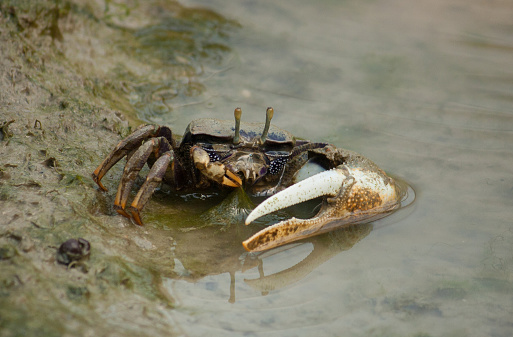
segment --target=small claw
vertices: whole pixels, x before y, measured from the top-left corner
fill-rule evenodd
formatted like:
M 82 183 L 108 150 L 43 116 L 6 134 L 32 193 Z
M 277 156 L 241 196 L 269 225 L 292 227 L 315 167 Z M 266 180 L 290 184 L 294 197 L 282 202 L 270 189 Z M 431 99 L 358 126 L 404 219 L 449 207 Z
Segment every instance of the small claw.
M 227 169 L 224 164 L 217 162 L 211 162 L 207 152 L 201 148 L 194 145 L 191 149 L 191 155 L 196 167 L 200 170 L 200 172 L 208 178 L 223 185 L 234 187 L 238 187 L 242 185 L 242 181 L 239 176 Z
M 239 176 L 235 174 L 228 170 L 226 170 L 224 179 L 223 180 L 223 184 L 234 187 L 239 187 L 242 185 L 242 181 Z M 227 183 L 229 182 L 226 180 L 228 180 L 232 183 Z
M 223 177 L 223 179 L 222 184 L 226 186 L 233 187 L 238 187 L 241 186 L 237 184 L 231 180 L 225 177 Z

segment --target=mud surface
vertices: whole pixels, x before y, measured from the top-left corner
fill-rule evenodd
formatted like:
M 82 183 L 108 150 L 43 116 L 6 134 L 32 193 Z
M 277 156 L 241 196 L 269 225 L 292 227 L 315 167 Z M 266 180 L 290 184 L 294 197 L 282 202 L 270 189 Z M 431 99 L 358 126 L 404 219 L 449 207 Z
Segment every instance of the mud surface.
M 145 229 L 135 228 L 113 212 L 111 194 L 101 194 L 93 184 L 90 174 L 114 144 L 134 126 L 140 123 L 135 116 L 137 104 L 131 104 L 128 93 L 137 91 L 136 85 L 167 84 L 155 100 L 162 102 L 168 96 L 194 95 L 201 91 L 201 84 L 194 79 L 200 71 L 198 63 L 204 56 L 192 47 L 207 38 L 201 25 L 217 26 L 222 18 L 208 11 L 186 9 L 171 1 L 127 2 L 120 4 L 109 1 L 8 1 L 0 2 L 0 320 L 0 336 L 42 335 L 47 336 L 108 336 L 173 335 L 176 330 L 171 321 L 162 319 L 168 309 L 174 306 L 173 300 L 159 285 L 160 274 L 170 273 L 173 267 L 171 255 L 172 237 L 152 234 Z M 158 30 L 158 22 L 173 22 L 183 25 L 196 34 L 193 38 L 177 39 L 177 55 L 160 55 L 157 50 L 140 57 L 130 46 L 145 48 L 145 29 L 150 21 Z M 57 262 L 57 249 L 65 240 L 82 237 L 91 243 L 91 252 L 84 258 L 66 266 Z M 215 52 L 224 52 L 221 44 L 209 46 Z M 105 180 L 110 189 L 116 188 L 108 175 Z M 119 173 L 120 168 L 114 168 L 111 174 Z

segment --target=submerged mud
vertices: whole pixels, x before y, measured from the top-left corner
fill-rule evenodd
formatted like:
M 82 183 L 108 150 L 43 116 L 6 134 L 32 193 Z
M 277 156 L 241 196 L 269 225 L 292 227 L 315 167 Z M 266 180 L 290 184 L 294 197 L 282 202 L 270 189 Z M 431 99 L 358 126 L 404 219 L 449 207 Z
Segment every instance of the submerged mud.
M 201 63 L 215 61 L 228 50 L 221 42 L 224 30 L 236 25 L 209 11 L 188 9 L 170 1 L 160 1 L 115 3 L 110 1 L 7 1 L 0 2 L 0 326 L 0 336 L 38 335 L 57 336 L 76 334 L 85 335 L 133 336 L 180 333 L 170 319 L 162 319 L 175 300 L 160 286 L 160 275 L 174 275 L 173 237 L 158 234 L 164 229 L 140 228 L 131 225 L 111 209 L 112 195 L 99 192 L 89 175 L 114 144 L 140 122 L 137 118 L 138 102 L 162 104 L 167 98 L 201 94 Z M 87 256 L 66 265 L 58 263 L 58 248 L 64 241 L 81 238 L 91 243 Z M 171 23 L 182 27 L 180 36 L 162 37 L 164 42 L 176 44 L 176 55 L 160 55 L 157 43 L 149 43 L 148 29 L 155 31 Z M 130 97 L 140 87 L 162 84 L 150 97 Z M 111 177 L 120 173 L 120 168 L 114 168 L 105 179 L 106 186 L 115 190 L 116 180 Z M 142 48 L 148 53 L 135 53 Z

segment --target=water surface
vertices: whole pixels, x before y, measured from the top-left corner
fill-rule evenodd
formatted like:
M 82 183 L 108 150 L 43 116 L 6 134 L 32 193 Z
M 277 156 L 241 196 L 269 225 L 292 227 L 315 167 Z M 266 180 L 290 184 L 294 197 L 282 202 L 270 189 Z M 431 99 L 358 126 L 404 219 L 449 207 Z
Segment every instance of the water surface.
M 389 172 L 410 182 L 418 194 L 415 204 L 389 217 L 371 224 L 330 234 L 258 256 L 245 253 L 239 243 L 250 233 L 241 226 L 214 227 L 182 226 L 179 232 L 170 219 L 196 212 L 179 203 L 159 195 L 146 212 L 150 226 L 167 229 L 173 238 L 174 272 L 162 276 L 162 286 L 176 301 L 177 309 L 166 311 L 166 318 L 174 322 L 187 335 L 322 336 L 510 336 L 513 332 L 513 68 L 513 3 L 506 1 L 373 1 L 369 2 L 335 1 L 215 1 L 187 0 L 184 5 L 210 8 L 233 21 L 214 49 L 218 58 L 207 58 L 197 80 L 201 87 L 197 93 L 184 95 L 172 90 L 164 108 L 155 108 L 149 103 L 141 104 L 140 96 L 157 92 L 154 87 L 134 93 L 134 104 L 139 104 L 142 119 L 168 125 L 180 134 L 192 118 L 206 117 L 231 119 L 234 107 L 242 106 L 244 121 L 263 121 L 267 105 L 275 108 L 274 124 L 304 138 L 327 142 L 362 153 Z

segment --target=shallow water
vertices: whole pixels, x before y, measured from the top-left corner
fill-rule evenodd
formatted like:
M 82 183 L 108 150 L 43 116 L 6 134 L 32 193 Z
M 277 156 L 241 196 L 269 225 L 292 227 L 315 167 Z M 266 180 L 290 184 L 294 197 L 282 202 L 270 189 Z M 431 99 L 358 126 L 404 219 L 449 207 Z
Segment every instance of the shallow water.
M 221 35 L 215 59 L 206 59 L 197 79 L 202 88 L 194 95 L 180 95 L 178 90 L 171 90 L 165 107 L 150 108 L 139 99 L 160 89 L 134 93 L 134 100 L 144 120 L 166 124 L 181 133 L 192 118 L 206 117 L 231 119 L 234 107 L 242 106 L 244 121 L 263 122 L 267 105 L 275 108 L 274 124 L 304 138 L 327 142 L 362 153 L 390 173 L 411 183 L 418 197 L 413 205 L 373 224 L 337 232 L 256 256 L 245 253 L 239 243 L 251 232 L 236 222 L 231 226 L 207 226 L 213 218 L 191 220 L 191 225 L 179 219 L 193 215 L 199 206 L 189 206 L 160 194 L 144 213 L 150 226 L 168 232 L 173 241 L 174 271 L 162 277 L 162 286 L 176 301 L 177 308 L 166 312 L 167 317 L 187 335 L 324 336 L 352 335 L 373 336 L 510 336 L 513 332 L 513 86 L 513 4 L 508 1 L 492 1 L 342 2 L 204 1 L 184 1 L 186 6 L 205 6 L 242 25 L 230 25 L 229 39 Z M 203 220 L 206 227 L 197 226 Z

